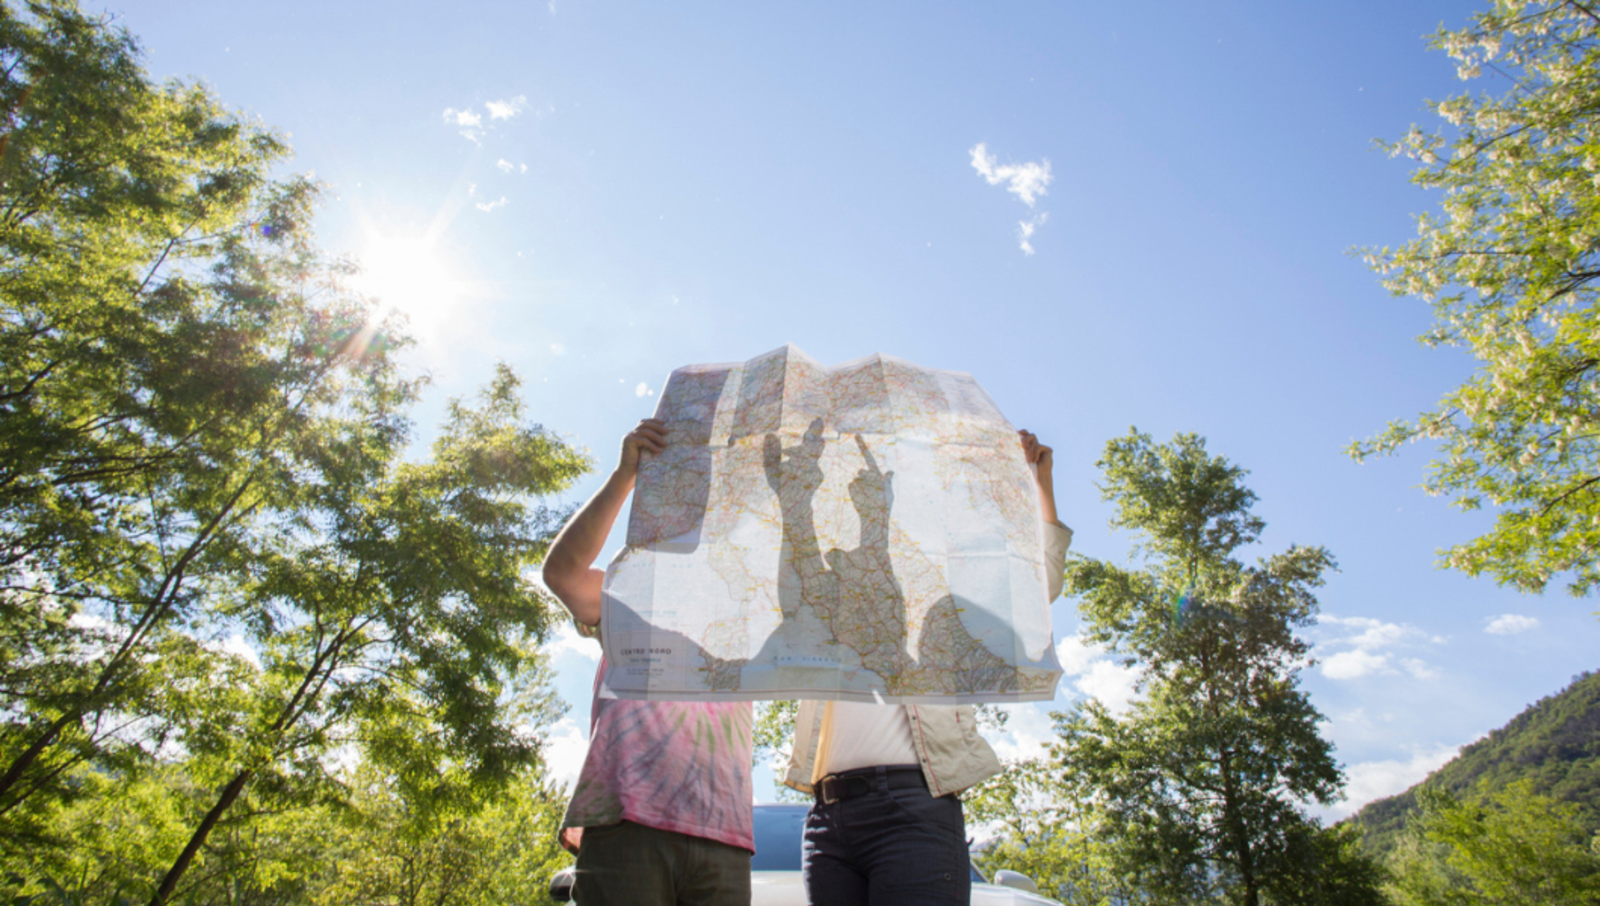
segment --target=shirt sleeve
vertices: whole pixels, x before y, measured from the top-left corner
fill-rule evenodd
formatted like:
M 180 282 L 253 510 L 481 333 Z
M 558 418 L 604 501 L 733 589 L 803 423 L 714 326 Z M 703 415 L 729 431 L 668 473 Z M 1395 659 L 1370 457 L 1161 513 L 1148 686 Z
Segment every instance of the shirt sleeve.
M 1045 549 L 1044 561 L 1047 574 L 1048 599 L 1052 601 L 1059 597 L 1063 589 L 1065 558 L 1073 536 L 1072 530 L 1058 522 L 1046 522 L 1043 526 Z

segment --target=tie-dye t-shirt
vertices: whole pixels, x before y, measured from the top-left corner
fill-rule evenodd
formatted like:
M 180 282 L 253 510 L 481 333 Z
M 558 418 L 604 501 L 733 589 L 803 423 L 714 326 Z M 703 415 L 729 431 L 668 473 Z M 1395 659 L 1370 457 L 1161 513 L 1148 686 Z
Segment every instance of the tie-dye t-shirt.
M 576 853 L 582 828 L 609 825 L 624 821 L 713 840 L 754 851 L 752 820 L 752 706 L 748 703 L 637 701 L 601 698 L 597 691 L 607 663 L 601 658 L 593 700 L 589 748 L 562 825 L 560 840 L 570 850 Z

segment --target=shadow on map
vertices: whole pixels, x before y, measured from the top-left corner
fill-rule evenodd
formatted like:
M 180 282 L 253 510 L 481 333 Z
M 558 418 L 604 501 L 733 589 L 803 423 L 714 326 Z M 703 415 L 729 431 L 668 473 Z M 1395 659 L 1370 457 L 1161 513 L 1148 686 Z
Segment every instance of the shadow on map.
M 783 537 L 779 565 L 779 603 L 783 618 L 754 659 L 723 659 L 700 651 L 706 681 L 712 690 L 751 690 L 763 686 L 745 671 L 770 666 L 785 672 L 781 688 L 815 690 L 823 699 L 842 686 L 841 668 L 857 664 L 882 678 L 884 695 L 928 695 L 1015 691 L 1019 686 L 1018 670 L 985 647 L 963 621 L 976 619 L 1010 635 L 1005 621 L 949 593 L 934 603 L 923 618 L 915 651 L 911 649 L 906 594 L 890 557 L 890 537 L 894 471 L 883 472 L 861 434 L 853 437 L 864 464 L 848 485 L 848 495 L 859 522 L 859 546 L 823 551 L 816 531 L 815 497 L 825 478 L 820 463 L 826 445 L 824 420 L 817 418 L 795 445 L 785 448 L 776 433 L 764 437 L 763 462 L 767 482 L 780 501 Z M 795 654 L 820 637 L 847 648 L 854 656 L 831 657 Z

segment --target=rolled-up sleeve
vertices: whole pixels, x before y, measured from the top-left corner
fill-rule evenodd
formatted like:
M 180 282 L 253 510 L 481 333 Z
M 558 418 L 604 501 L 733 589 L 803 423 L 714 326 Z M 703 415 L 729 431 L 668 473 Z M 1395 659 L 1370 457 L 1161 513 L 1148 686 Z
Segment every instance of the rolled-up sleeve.
M 1058 522 L 1045 522 L 1043 526 L 1044 548 L 1044 562 L 1047 574 L 1048 600 L 1054 601 L 1063 591 L 1065 558 L 1073 536 L 1072 530 Z

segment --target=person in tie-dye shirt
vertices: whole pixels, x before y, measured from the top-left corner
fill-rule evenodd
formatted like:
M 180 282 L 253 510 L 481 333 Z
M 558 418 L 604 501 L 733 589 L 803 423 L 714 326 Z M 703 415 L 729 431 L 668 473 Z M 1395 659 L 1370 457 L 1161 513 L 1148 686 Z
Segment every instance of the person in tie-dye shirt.
M 748 906 L 750 899 L 750 857 L 754 850 L 751 788 L 752 710 L 749 703 L 651 702 L 599 698 L 599 678 L 607 668 L 603 659 L 596 675 L 589 748 L 560 830 L 561 843 L 577 855 L 574 899 L 582 906 Z M 570 611 L 582 634 L 597 634 L 604 572 L 593 566 L 622 506 L 633 489 L 641 457 L 661 452 L 668 432 L 663 422 L 648 418 L 623 439 L 620 462 L 603 487 L 572 517 L 553 543 L 542 570 L 545 583 Z

